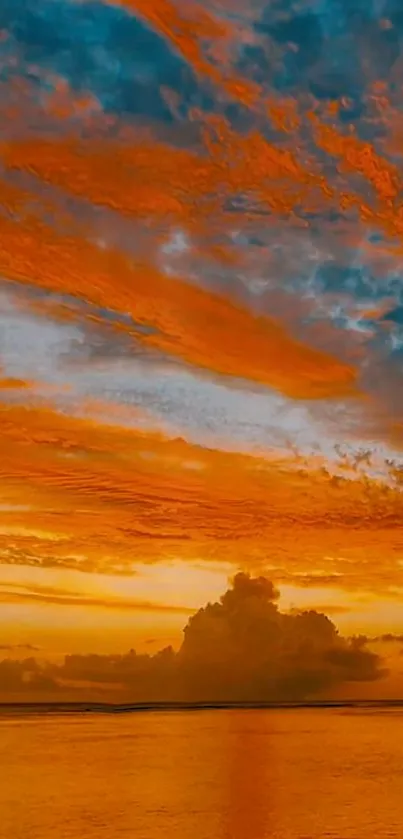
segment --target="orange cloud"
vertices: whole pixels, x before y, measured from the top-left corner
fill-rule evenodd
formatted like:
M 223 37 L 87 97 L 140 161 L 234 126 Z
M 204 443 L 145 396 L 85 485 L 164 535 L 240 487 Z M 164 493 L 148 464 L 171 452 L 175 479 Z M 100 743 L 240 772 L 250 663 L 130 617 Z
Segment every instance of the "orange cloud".
M 35 602 L 69 606 L 86 607 L 124 611 L 129 610 L 133 611 L 178 614 L 191 614 L 194 610 L 190 607 L 156 603 L 131 599 L 87 596 L 71 591 L 66 591 L 57 587 L 38 585 L 25 585 L 14 582 L 10 586 L 0 583 L 0 602 L 4 603 Z
M 226 120 L 198 114 L 202 127 L 203 154 L 157 141 L 149 130 L 140 130 L 117 142 L 94 137 L 89 141 L 75 138 L 51 140 L 28 139 L 0 145 L 1 156 L 7 169 L 23 171 L 41 178 L 44 182 L 59 186 L 72 194 L 137 218 L 148 217 L 154 226 L 159 220 L 185 223 L 190 230 L 208 231 L 212 216 L 217 230 L 228 230 L 234 223 L 233 215 L 224 209 L 229 197 L 248 194 L 263 208 L 272 212 L 281 218 L 300 215 L 302 209 L 308 212 L 340 207 L 345 198 L 336 182 L 333 186 L 322 173 L 320 165 L 308 160 L 303 145 L 290 144 L 286 131 L 282 146 L 271 144 L 256 130 L 241 136 L 234 132 Z M 267 103 L 277 121 L 286 119 L 280 103 Z M 237 215 L 237 223 L 245 221 L 250 214 L 246 211 Z M 283 110 L 290 111 L 285 102 Z
M 297 459 L 279 460 L 210 450 L 160 435 L 108 426 L 42 409 L 25 409 L 15 406 L 0 410 L 0 470 L 2 503 L 16 508 L 3 513 L 0 531 L 0 555 L 4 563 L 67 567 L 103 572 L 124 573 L 138 560 L 154 562 L 169 559 L 221 559 L 245 568 L 272 566 L 272 579 L 301 586 L 324 585 L 352 590 L 387 591 L 389 587 L 403 585 L 403 566 L 399 563 L 403 546 L 402 525 L 403 497 L 399 489 L 371 478 L 335 479 L 324 468 L 301 468 Z
M 0 221 L 2 244 L 0 255 L 0 269 L 9 277 L 46 290 L 70 295 L 116 311 L 129 313 L 135 321 L 151 328 L 151 334 L 140 335 L 136 330 L 132 334 L 146 346 L 177 356 L 188 363 L 224 375 L 241 377 L 271 386 L 297 398 L 323 398 L 330 396 L 352 394 L 356 392 L 354 369 L 324 352 L 310 348 L 288 334 L 285 328 L 268 317 L 255 317 L 251 312 L 221 296 L 167 276 L 151 265 L 136 265 L 121 254 L 112 250 L 105 252 L 83 240 L 61 236 L 37 220 L 25 225 L 24 236 L 19 223 L 3 217 Z
M 172 0 L 154 0 L 151 6 L 146 0 L 112 0 L 112 5 L 118 5 L 146 21 L 153 29 L 166 38 L 196 72 L 220 87 L 228 94 L 244 104 L 251 104 L 256 100 L 259 90 L 258 85 L 238 77 L 234 77 L 229 68 L 226 73 L 224 67 L 228 64 L 227 57 L 227 41 L 235 37 L 236 31 L 228 21 L 224 22 L 203 9 L 196 3 L 191 0 L 187 3 L 185 14 L 180 12 Z M 215 63 L 207 59 L 201 45 L 207 39 L 213 41 Z
M 31 387 L 31 383 L 23 380 L 11 377 L 7 377 L 1 378 L 0 376 L 0 390 L 23 390 L 27 389 Z

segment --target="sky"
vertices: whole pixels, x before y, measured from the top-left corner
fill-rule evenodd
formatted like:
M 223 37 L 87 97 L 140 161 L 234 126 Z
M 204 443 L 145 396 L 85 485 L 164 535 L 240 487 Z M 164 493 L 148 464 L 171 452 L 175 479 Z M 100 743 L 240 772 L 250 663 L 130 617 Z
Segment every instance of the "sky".
M 3 0 L 0 6 L 0 666 L 0 699 L 125 694 L 181 695 L 195 685 L 200 694 L 282 696 L 318 693 L 403 698 L 403 222 L 402 185 L 403 100 L 401 91 L 403 15 L 397 0 L 56 0 Z

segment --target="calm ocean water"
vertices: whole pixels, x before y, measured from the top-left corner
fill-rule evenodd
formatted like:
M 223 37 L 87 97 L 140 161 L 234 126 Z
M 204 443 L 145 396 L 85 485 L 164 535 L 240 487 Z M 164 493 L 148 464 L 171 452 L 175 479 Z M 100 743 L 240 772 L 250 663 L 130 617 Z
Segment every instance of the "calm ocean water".
M 403 836 L 403 712 L 399 710 L 304 710 L 270 710 L 138 713 L 126 715 L 0 715 L 0 839 L 131 839 L 313 839 L 383 839 Z

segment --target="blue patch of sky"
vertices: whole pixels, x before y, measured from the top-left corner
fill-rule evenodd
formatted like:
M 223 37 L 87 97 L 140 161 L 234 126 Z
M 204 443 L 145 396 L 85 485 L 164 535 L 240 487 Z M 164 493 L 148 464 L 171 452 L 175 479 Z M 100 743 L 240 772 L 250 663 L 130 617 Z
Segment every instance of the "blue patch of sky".
M 161 91 L 163 85 L 180 95 L 179 115 L 185 118 L 190 107 L 211 108 L 212 102 L 207 90 L 203 90 L 190 67 L 161 37 L 142 22 L 121 9 L 98 2 L 78 3 L 59 0 L 2 0 L 0 4 L 0 28 L 8 32 L 10 39 L 0 44 L 0 66 L 3 65 L 3 79 L 17 72 L 24 74 L 24 68 L 36 65 L 43 73 L 40 83 L 46 87 L 46 74 L 57 75 L 66 79 L 74 91 L 90 92 L 97 97 L 106 111 L 167 121 L 174 119 Z M 19 58 L 20 65 L 10 69 L 6 58 L 12 53 Z
M 319 100 L 325 101 L 345 99 L 339 114 L 340 124 L 353 123 L 362 139 L 370 139 L 382 133 L 382 126 L 372 123 L 367 96 L 368 88 L 377 78 L 388 82 L 392 67 L 401 54 L 403 34 L 403 14 L 400 10 L 401 2 L 393 3 L 383 0 L 321 0 L 309 3 L 294 3 L 283 1 L 277 3 L 269 2 L 254 25 L 255 44 L 242 47 L 239 62 L 239 70 L 265 87 L 289 95 L 300 96 L 311 93 Z M 384 26 L 383 21 L 389 15 L 393 26 Z
M 317 267 L 310 281 L 309 288 L 311 296 L 315 300 L 315 305 L 310 315 L 303 320 L 306 325 L 325 318 L 340 330 L 360 332 L 366 334 L 368 345 L 372 347 L 376 354 L 397 362 L 401 362 L 400 348 L 403 343 L 403 282 L 401 274 L 392 271 L 387 277 L 377 278 L 366 265 L 360 264 L 357 259 L 356 264 L 345 266 L 332 262 L 325 262 Z M 382 304 L 387 301 L 391 301 L 389 311 L 382 317 L 371 317 L 366 314 L 366 310 Z M 303 291 L 300 284 L 299 292 Z

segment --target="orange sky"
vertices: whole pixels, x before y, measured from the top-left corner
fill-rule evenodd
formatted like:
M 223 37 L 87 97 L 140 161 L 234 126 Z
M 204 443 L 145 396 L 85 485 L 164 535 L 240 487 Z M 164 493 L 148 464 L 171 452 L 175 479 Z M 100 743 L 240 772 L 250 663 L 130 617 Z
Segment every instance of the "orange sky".
M 170 644 L 179 649 L 186 621 L 209 601 L 217 601 L 238 571 L 267 577 L 278 589 L 281 612 L 315 609 L 328 615 L 345 637 L 364 633 L 391 669 L 390 675 L 355 687 L 342 684 L 336 690 L 381 696 L 403 691 L 399 640 L 378 641 L 383 634 L 403 635 L 403 557 L 402 242 L 401 107 L 393 86 L 397 65 L 386 83 L 368 65 L 365 37 L 360 45 L 360 108 L 347 88 L 330 95 L 314 94 L 326 68 L 326 49 L 311 68 L 303 66 L 304 46 L 265 34 L 259 2 L 230 18 L 225 3 L 125 0 L 102 2 L 91 24 L 96 42 L 102 43 L 104 65 L 81 27 L 86 5 L 63 0 L 71 20 L 71 56 L 81 38 L 88 68 L 78 86 L 71 66 L 42 43 L 35 63 L 24 41 L 16 50 L 13 19 L 2 21 L 1 68 L 14 70 L 2 84 L 1 111 L 5 129 L 0 145 L 0 645 L 5 660 L 21 660 L 34 653 L 39 660 L 57 661 L 72 653 L 111 655 L 133 649 L 152 654 Z M 125 24 L 139 44 L 135 57 L 112 33 L 111 20 Z M 273 61 L 264 77 L 252 60 L 252 47 Z M 101 73 L 104 66 L 117 73 L 113 83 Z

